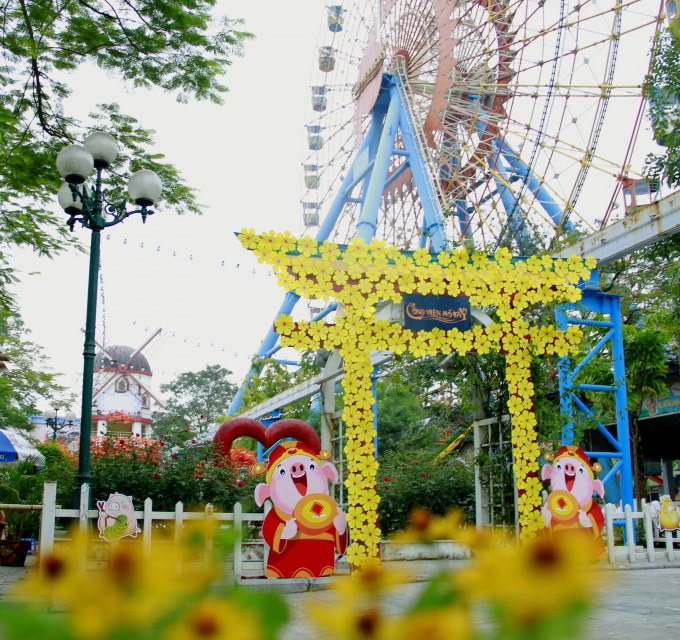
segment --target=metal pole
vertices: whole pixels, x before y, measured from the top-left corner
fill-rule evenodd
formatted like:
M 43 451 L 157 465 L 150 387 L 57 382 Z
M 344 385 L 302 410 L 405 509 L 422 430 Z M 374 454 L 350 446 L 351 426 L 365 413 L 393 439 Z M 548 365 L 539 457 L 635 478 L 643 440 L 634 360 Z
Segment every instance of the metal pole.
M 623 455 L 621 469 L 621 489 L 622 505 L 633 505 L 633 482 L 631 458 L 631 449 L 629 428 L 628 404 L 624 353 L 622 323 L 620 308 L 620 297 L 611 295 L 611 308 L 610 317 L 614 325 L 614 334 L 611 339 L 612 349 L 612 356 L 614 372 L 615 403 L 617 430 L 617 437 Z
M 382 133 L 368 187 L 365 194 L 360 219 L 357 227 L 355 236 L 362 239 L 368 244 L 372 241 L 376 228 L 378 213 L 397 132 L 401 113 L 401 107 L 397 96 L 392 93 Z
M 572 444 L 574 435 L 574 416 L 572 392 L 573 384 L 573 377 L 570 370 L 571 364 L 569 356 L 561 356 L 558 365 L 559 389 L 561 413 L 563 417 L 567 419 L 567 424 L 563 426 L 562 435 L 562 444 Z M 566 307 L 563 305 L 559 305 L 556 310 L 556 323 L 559 328 L 565 331 L 568 329 L 568 322 L 566 314 Z
M 100 229 L 102 205 L 101 180 L 101 169 L 98 169 L 94 197 L 94 205 L 92 213 L 92 229 L 90 253 L 87 308 L 85 334 L 82 403 L 80 431 L 79 460 L 78 472 L 76 484 L 77 490 L 75 501 L 76 509 L 80 504 L 81 485 L 85 484 L 89 486 L 91 482 L 90 465 L 90 451 L 94 362 L 95 354 L 95 337 L 98 279 L 100 256 Z

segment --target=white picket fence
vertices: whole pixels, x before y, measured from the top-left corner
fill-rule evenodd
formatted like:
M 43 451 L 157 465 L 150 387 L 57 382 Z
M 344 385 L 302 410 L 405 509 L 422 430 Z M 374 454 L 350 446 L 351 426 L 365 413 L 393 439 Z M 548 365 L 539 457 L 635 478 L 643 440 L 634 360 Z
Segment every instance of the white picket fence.
M 152 499 L 146 498 L 143 511 L 135 511 L 135 516 L 141 525 L 141 531 L 143 553 L 149 558 L 151 554 L 152 534 L 154 521 L 173 522 L 175 529 L 175 545 L 180 542 L 184 522 L 202 520 L 209 518 L 213 521 L 228 523 L 237 533 L 233 556 L 233 574 L 235 578 L 264 576 L 267 557 L 267 549 L 262 538 L 242 540 L 243 525 L 251 524 L 256 528 L 260 527 L 271 505 L 267 500 L 264 513 L 243 513 L 241 503 L 235 503 L 233 513 L 216 513 L 209 503 L 202 512 L 185 512 L 182 501 L 177 503 L 173 512 L 163 511 L 153 511 Z M 55 540 L 55 518 L 71 518 L 78 521 L 81 535 L 88 535 L 88 519 L 97 519 L 99 513 L 97 509 L 88 509 L 89 499 L 89 485 L 83 484 L 81 488 L 79 509 L 66 509 L 56 505 L 57 482 L 45 482 L 44 486 L 40 530 L 40 558 L 45 558 L 54 550 Z M 206 557 L 212 552 L 212 537 L 207 537 L 205 551 Z M 81 567 L 86 567 L 86 550 L 84 546 Z
M 626 505 L 623 512 L 616 510 L 613 504 L 607 504 L 605 508 L 605 527 L 604 536 L 606 540 L 609 560 L 610 564 L 625 562 L 633 563 L 640 562 L 647 562 L 651 563 L 680 561 L 680 550 L 674 550 L 674 544 L 680 545 L 680 532 L 665 532 L 662 537 L 658 528 L 658 512 L 652 512 L 650 505 L 641 500 L 642 511 L 633 511 L 630 505 Z M 635 529 L 635 520 L 642 520 L 644 527 L 646 543 L 646 549 L 636 544 Z M 625 529 L 625 545 L 615 545 L 614 527 L 616 522 L 622 522 Z M 654 543 L 665 543 L 665 549 L 656 548 Z

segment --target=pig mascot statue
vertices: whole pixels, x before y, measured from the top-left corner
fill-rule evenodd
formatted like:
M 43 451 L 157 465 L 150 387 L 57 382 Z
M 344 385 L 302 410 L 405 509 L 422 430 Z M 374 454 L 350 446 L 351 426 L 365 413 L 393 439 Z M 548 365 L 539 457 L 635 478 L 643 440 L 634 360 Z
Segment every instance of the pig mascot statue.
M 542 481 L 550 479 L 551 489 L 546 504 L 542 509 L 544 524 L 552 536 L 558 537 L 564 535 L 586 535 L 594 544 L 594 553 L 597 559 L 606 557 L 606 548 L 601 535 L 605 521 L 602 511 L 593 499 L 593 492 L 604 498 L 605 489 L 602 481 L 595 478 L 594 473 L 603 470 L 598 463 L 592 465 L 585 452 L 575 445 L 565 445 L 560 448 L 556 455 L 544 454 L 547 463 L 542 468 Z
M 255 502 L 261 507 L 268 498 L 274 503 L 263 523 L 262 533 L 269 550 L 266 576 L 278 578 L 305 578 L 332 575 L 335 570 L 335 553 L 345 553 L 348 537 L 346 516 L 329 494 L 328 481 L 337 482 L 338 473 L 334 465 L 329 462 L 330 454 L 321 449 L 319 438 L 311 425 L 298 419 L 283 419 L 266 428 L 258 421 L 247 418 L 236 418 L 221 424 L 214 438 L 215 446 L 226 456 L 233 442 L 237 437 L 248 436 L 254 438 L 268 448 L 279 442 L 270 453 L 267 461 L 254 464 L 251 472 L 265 479 L 255 488 Z

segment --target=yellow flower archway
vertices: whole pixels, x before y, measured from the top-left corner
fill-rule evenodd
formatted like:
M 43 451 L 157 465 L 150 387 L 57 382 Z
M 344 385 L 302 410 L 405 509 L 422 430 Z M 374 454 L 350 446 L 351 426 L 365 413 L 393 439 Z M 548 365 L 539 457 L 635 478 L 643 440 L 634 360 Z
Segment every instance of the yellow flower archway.
M 577 302 L 583 294 L 576 284 L 589 280 L 596 261 L 572 256 L 566 260 L 543 257 L 515 258 L 504 248 L 491 257 L 481 252 L 470 255 L 464 250 L 434 254 L 420 248 L 410 253 L 376 240 L 368 246 L 361 239 L 343 247 L 327 241 L 320 245 L 314 240 L 269 232 L 261 235 L 245 228 L 238 237 L 245 249 L 254 250 L 259 262 L 271 265 L 283 289 L 307 298 L 334 298 L 344 305 L 344 316 L 331 325 L 322 322 L 293 322 L 291 316 L 279 316 L 274 327 L 281 336 L 281 344 L 299 349 L 339 349 L 345 363 L 343 419 L 346 425 L 347 486 L 349 498 L 348 519 L 353 542 L 348 551 L 348 560 L 357 568 L 379 564 L 378 497 L 376 483 L 375 437 L 370 354 L 372 350 L 389 350 L 399 354 L 409 350 L 415 357 L 442 352 L 487 354 L 491 351 L 506 354 L 506 375 L 511 396 L 507 406 L 512 417 L 512 440 L 519 499 L 520 539 L 531 542 L 542 524 L 536 422 L 533 407 L 534 388 L 529 369 L 532 355 L 575 353 L 583 331 L 571 326 L 566 332 L 551 325 L 530 326 L 520 313 L 531 305 L 542 302 Z M 472 305 L 496 307 L 501 323 L 461 332 L 457 329 L 414 332 L 405 330 L 400 324 L 374 320 L 375 304 L 380 300 L 401 301 L 404 293 L 468 296 Z

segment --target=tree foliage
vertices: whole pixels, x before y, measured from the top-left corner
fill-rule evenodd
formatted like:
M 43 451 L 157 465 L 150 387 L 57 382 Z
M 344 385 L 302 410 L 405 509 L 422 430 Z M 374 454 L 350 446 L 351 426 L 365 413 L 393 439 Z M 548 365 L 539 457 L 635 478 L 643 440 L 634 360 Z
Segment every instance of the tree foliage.
M 664 135 L 663 143 L 667 148 L 663 154 L 650 153 L 647 157 L 644 172 L 647 177 L 658 182 L 665 182 L 670 188 L 680 184 L 680 38 L 673 37 L 669 31 L 663 30 L 656 35 L 650 70 L 643 84 L 643 94 L 649 99 L 650 117 L 655 133 L 655 138 L 660 141 Z
M 170 394 L 163 410 L 156 411 L 153 415 L 155 432 L 168 434 L 188 430 L 197 434 L 203 434 L 217 424 L 220 417 L 225 415 L 238 389 L 229 379 L 233 372 L 218 365 L 209 365 L 201 371 L 181 373 L 174 381 L 160 386 L 161 393 Z
M 140 127 L 134 117 L 122 114 L 116 104 L 98 105 L 89 122 L 79 122 L 67 113 L 64 102 L 72 91 L 65 82 L 67 73 L 86 68 L 89 63 L 136 88 L 158 87 L 173 94 L 184 103 L 191 97 L 221 103 L 221 94 L 228 90 L 220 78 L 235 57 L 242 54 L 244 42 L 254 36 L 240 29 L 243 21 L 213 18 L 211 14 L 216 0 L 144 0 L 132 3 L 125 0 L 94 1 L 76 0 L 8 0 L 0 10 L 0 42 L 4 63 L 0 71 L 0 244 L 28 246 L 42 255 L 53 256 L 75 244 L 62 222 L 50 209 L 61 181 L 55 166 L 56 153 L 67 143 L 81 141 L 93 129 L 108 131 L 117 139 L 122 153 L 111 169 L 111 198 L 119 198 L 130 173 L 147 167 L 159 173 L 165 188 L 159 206 L 182 211 L 201 212 L 194 191 L 187 187 L 175 166 L 163 162 L 164 155 L 150 152 L 154 131 Z M 0 252 L 0 305 L 7 307 L 12 301 L 6 286 L 16 278 L 5 251 Z
M 315 352 L 306 351 L 300 354 L 300 367 L 293 371 L 289 370 L 287 366 L 272 358 L 256 360 L 254 367 L 254 376 L 247 382 L 242 399 L 242 403 L 239 412 L 244 411 L 310 378 L 321 370 L 314 362 Z M 318 426 L 318 420 L 311 407 L 312 403 L 308 397 L 282 408 L 282 417 L 303 419 Z
M 59 374 L 52 373 L 45 365 L 47 358 L 43 355 L 40 347 L 24 338 L 29 332 L 24 326 L 18 313 L 0 309 L 0 352 L 9 357 L 11 370 L 7 373 L 0 375 L 0 422 L 3 427 L 12 427 L 23 430 L 30 430 L 33 426 L 28 417 L 37 413 L 37 404 L 42 398 L 58 406 L 69 406 L 73 399 L 65 397 L 65 388 L 58 383 Z

